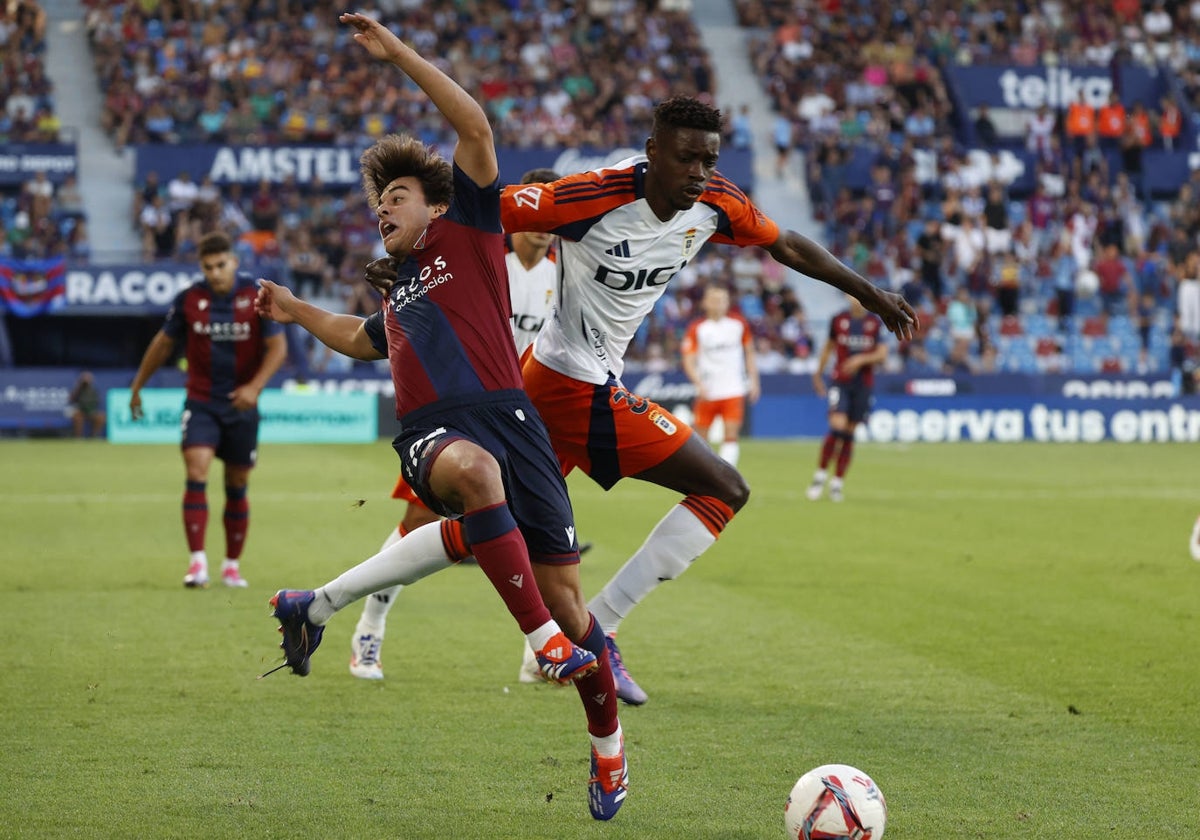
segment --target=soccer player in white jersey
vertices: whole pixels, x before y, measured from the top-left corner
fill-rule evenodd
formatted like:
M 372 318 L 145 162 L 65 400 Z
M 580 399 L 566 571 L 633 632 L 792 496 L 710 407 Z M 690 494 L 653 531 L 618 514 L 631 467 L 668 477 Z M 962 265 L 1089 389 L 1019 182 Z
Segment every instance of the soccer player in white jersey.
M 517 232 L 509 235 L 510 246 L 505 257 L 510 292 L 512 329 L 518 357 L 529 347 L 553 309 L 557 272 L 552 250 L 553 235 L 540 232 L 527 233 Z M 402 587 L 398 585 L 381 591 L 365 599 L 362 613 L 351 640 L 350 674 L 363 679 L 376 680 L 384 678 L 381 658 L 387 615 Z M 392 529 L 379 550 L 386 549 L 420 526 L 440 519 L 415 494 L 401 476 L 397 481 L 391 496 L 406 503 L 405 513 L 397 527 Z M 378 288 L 388 288 L 395 279 L 395 269 L 389 257 L 373 262 L 367 269 L 368 281 Z M 530 648 L 519 675 L 521 682 L 534 682 L 542 680 Z M 520 183 L 552 181 L 559 176 L 554 170 L 542 168 L 525 172 Z M 581 553 L 587 546 L 581 544 Z
M 710 283 L 705 289 L 701 302 L 704 317 L 694 320 L 685 331 L 681 359 L 684 372 L 696 388 L 693 427 L 702 440 L 708 441 L 711 427 L 718 416 L 723 423 L 723 440 L 717 454 L 735 467 L 739 457 L 739 436 L 744 419 L 746 401 L 756 402 L 761 392 L 750 325 L 740 314 L 730 314 L 730 291 L 721 283 Z
M 696 255 L 705 241 L 765 248 L 778 263 L 854 295 L 898 337 L 909 340 L 918 324 L 915 311 L 901 296 L 879 289 L 810 239 L 780 227 L 757 209 L 740 188 L 716 171 L 722 127 L 720 111 L 688 96 L 659 103 L 644 153 L 611 166 L 545 183 L 507 186 L 501 196 L 501 221 L 505 230 L 542 231 L 559 235 L 559 294 L 554 313 L 523 358 L 522 374 L 526 391 L 544 421 L 563 469 L 580 468 L 605 489 L 630 476 L 677 491 L 685 497 L 662 518 L 643 544 L 588 605 L 602 626 L 621 701 L 641 705 L 648 697 L 627 672 L 614 639 L 621 622 L 659 583 L 679 577 L 716 539 L 749 497 L 749 487 L 739 472 L 668 411 L 628 390 L 620 380 L 626 347 L 672 277 Z M 542 565 L 538 584 L 547 603 L 568 595 L 565 569 L 559 590 L 555 567 Z M 430 572 L 427 556 L 405 560 L 409 583 Z
M 717 172 L 722 124 L 721 112 L 691 97 L 678 97 L 659 103 L 644 153 L 607 168 L 565 177 L 552 183 L 506 187 L 500 206 L 505 230 L 543 230 L 560 236 L 560 295 L 554 314 L 523 359 L 524 387 L 545 422 L 563 469 L 580 468 L 607 490 L 623 477 L 635 477 L 679 492 L 685 497 L 663 517 L 633 556 L 588 604 L 605 631 L 621 700 L 637 705 L 648 697 L 627 672 L 614 639 L 621 622 L 660 583 L 680 576 L 716 539 L 750 495 L 745 479 L 685 424 L 649 400 L 630 392 L 622 383 L 623 357 L 630 340 L 673 276 L 693 258 L 705 241 L 765 248 L 777 262 L 854 295 L 901 339 L 911 337 L 918 316 L 902 297 L 877 288 L 812 241 L 769 220 L 736 185 Z

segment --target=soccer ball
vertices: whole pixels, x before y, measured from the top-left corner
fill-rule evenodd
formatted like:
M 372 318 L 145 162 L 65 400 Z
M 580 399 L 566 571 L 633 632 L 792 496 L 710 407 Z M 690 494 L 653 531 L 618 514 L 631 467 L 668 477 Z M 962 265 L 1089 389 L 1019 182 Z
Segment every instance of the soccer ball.
M 867 774 L 851 766 L 840 764 L 831 764 L 818 767 L 804 774 L 795 784 L 785 806 L 785 828 L 787 837 L 793 840 L 881 840 L 884 834 L 887 810 L 883 794 Z

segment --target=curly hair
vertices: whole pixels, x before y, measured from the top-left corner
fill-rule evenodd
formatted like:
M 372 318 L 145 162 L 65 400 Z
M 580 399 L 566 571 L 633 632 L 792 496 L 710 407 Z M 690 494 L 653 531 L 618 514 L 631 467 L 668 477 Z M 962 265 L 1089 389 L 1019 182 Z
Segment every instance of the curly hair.
M 451 165 L 436 151 L 413 137 L 390 134 L 380 139 L 363 153 L 360 159 L 360 167 L 364 192 L 371 208 L 378 208 L 381 194 L 388 184 L 400 177 L 412 176 L 421 184 L 427 205 L 449 204 L 453 195 L 453 175 Z
M 709 132 L 721 132 L 723 119 L 721 111 L 706 104 L 692 97 L 679 96 L 660 102 L 655 108 L 652 135 L 658 135 L 663 131 L 682 128 L 696 129 Z

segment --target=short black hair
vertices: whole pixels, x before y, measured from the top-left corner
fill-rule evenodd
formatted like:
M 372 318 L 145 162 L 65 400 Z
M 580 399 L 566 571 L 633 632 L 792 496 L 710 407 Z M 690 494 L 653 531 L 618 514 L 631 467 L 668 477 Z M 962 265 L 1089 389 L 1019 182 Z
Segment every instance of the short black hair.
M 197 248 L 198 257 L 202 258 L 232 251 L 232 244 L 229 238 L 225 233 L 218 231 L 214 231 L 204 236 L 199 242 Z
M 720 133 L 722 129 L 723 119 L 721 111 L 700 101 L 694 97 L 678 96 L 660 102 L 655 108 L 652 135 L 656 135 L 665 130 L 687 128 Z
M 548 168 L 534 168 L 524 173 L 521 178 L 520 184 L 543 183 L 547 183 L 555 181 L 561 177 L 559 173 L 552 169 Z

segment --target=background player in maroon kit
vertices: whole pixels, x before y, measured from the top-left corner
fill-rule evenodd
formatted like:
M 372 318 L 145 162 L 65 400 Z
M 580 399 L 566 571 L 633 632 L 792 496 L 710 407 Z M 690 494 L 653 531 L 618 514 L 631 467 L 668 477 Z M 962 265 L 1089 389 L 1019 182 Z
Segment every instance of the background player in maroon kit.
M 813 500 L 820 498 L 828 480 L 830 500 L 840 502 L 843 497 L 843 480 L 852 456 L 855 428 L 867 417 L 873 398 L 873 368 L 887 359 L 887 346 L 880 341 L 882 324 L 876 316 L 868 312 L 857 299 L 849 296 L 850 308 L 834 316 L 830 323 L 829 336 L 823 347 L 813 379 L 814 389 L 819 396 L 828 396 L 829 412 L 829 429 L 822 444 L 818 468 L 807 491 L 808 499 Z M 831 356 L 835 356 L 831 388 L 826 391 L 823 374 Z M 830 481 L 827 468 L 836 455 L 835 475 Z
M 226 555 L 221 572 L 222 583 L 232 587 L 246 587 L 238 566 L 249 526 L 248 478 L 256 460 L 259 413 L 256 406 L 261 392 L 286 359 L 287 345 L 280 325 L 261 318 L 256 311 L 257 284 L 253 276 L 237 273 L 238 261 L 227 236 L 215 232 L 200 240 L 198 252 L 203 279 L 177 294 L 162 329 L 154 336 L 142 359 L 131 386 L 130 410 L 135 421 L 142 417 L 141 390 L 152 374 L 172 357 L 178 344 L 183 341 L 187 370 L 187 396 L 182 417 L 182 451 L 186 473 L 183 518 L 190 556 L 184 586 L 205 588 L 209 580 L 205 542 L 208 514 L 206 488 L 209 469 L 214 456 L 224 461 Z

